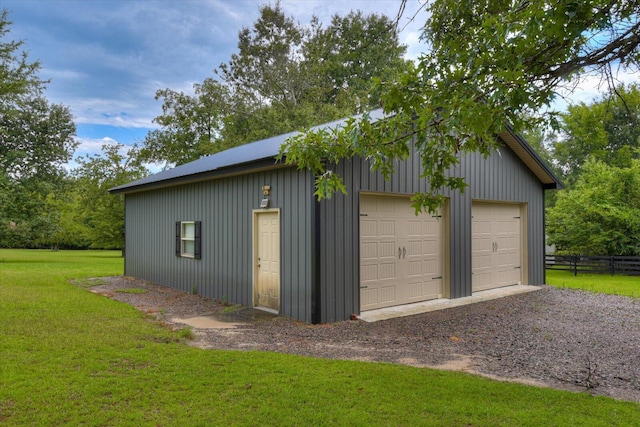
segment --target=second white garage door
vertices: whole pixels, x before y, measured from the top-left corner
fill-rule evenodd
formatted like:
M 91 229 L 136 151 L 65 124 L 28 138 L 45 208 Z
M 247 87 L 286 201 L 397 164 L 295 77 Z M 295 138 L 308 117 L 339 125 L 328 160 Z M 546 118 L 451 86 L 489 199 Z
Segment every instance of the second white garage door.
M 522 280 L 522 224 L 522 205 L 493 203 L 473 202 L 472 209 L 472 292 L 506 286 L 520 284 Z
M 443 277 L 443 239 L 444 221 L 436 215 L 424 214 L 416 215 L 408 197 L 402 197 L 371 195 L 360 195 L 360 241 L 361 311 L 399 305 L 433 299 L 442 297 Z

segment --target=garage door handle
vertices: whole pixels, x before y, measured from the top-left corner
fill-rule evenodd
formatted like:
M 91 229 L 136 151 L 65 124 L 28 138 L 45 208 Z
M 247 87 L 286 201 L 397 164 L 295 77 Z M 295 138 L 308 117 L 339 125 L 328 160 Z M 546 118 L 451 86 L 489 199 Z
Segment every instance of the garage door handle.
M 398 258 L 401 259 L 401 255 L 402 251 L 401 252 L 401 247 L 399 247 L 398 250 Z
M 402 250 L 403 255 L 403 259 L 405 259 L 406 255 L 406 249 L 407 248 L 403 247 L 403 252 Z

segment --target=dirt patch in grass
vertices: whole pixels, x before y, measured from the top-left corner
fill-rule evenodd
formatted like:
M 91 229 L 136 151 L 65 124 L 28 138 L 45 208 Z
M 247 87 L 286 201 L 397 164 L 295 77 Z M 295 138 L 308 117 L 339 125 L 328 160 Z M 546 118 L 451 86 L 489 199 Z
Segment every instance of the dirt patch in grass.
M 279 316 L 249 317 L 234 329 L 196 328 L 191 344 L 206 349 L 260 350 L 327 358 L 384 362 L 462 371 L 482 375 L 496 379 L 591 393 L 640 402 L 640 299 L 549 287 L 544 287 L 539 291 L 428 313 L 376 322 L 350 321 L 319 325 L 310 325 Z M 204 315 L 223 315 L 226 306 L 218 301 L 129 278 L 101 278 L 104 283 L 90 289 L 127 303 L 168 323 L 173 319 Z M 122 293 L 117 289 L 145 288 L 146 293 Z

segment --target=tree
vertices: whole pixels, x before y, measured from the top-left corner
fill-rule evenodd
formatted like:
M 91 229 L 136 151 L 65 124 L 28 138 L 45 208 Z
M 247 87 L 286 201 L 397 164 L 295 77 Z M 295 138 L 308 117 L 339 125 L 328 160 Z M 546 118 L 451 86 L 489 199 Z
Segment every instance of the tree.
M 11 23 L 8 19 L 8 13 L 5 8 L 0 15 L 0 170 L 4 170 L 11 178 L 18 179 L 39 176 L 48 179 L 61 170 L 61 165 L 70 159 L 77 144 L 72 137 L 75 133 L 75 126 L 68 108 L 61 105 L 50 105 L 43 95 L 46 83 L 37 76 L 41 65 L 37 62 L 29 62 L 26 52 L 18 53 L 23 41 L 6 41 Z
M 21 96 L 19 101 L 14 104 L 12 109 L 0 114 L 0 166 L 10 176 L 14 179 L 19 180 L 37 177 L 43 180 L 56 181 L 64 175 L 63 165 L 70 160 L 78 143 L 72 138 L 75 133 L 75 125 L 68 107 L 60 105 L 51 105 L 38 93 Z
M 312 21 L 312 31 L 310 41 L 304 45 L 305 61 L 316 77 L 313 86 L 323 88 L 321 104 L 338 104 L 348 103 L 352 113 L 360 113 L 379 106 L 381 94 L 374 88 L 373 81 L 390 81 L 407 68 L 407 61 L 402 58 L 407 48 L 399 43 L 397 35 L 392 29 L 393 24 L 387 16 L 373 14 L 366 16 L 358 10 L 345 16 L 334 15 L 330 24 L 325 30 L 316 19 Z
M 309 26 L 303 26 L 284 14 L 278 2 L 275 6 L 265 6 L 260 9 L 260 16 L 251 28 L 242 28 L 238 38 L 238 52 L 215 71 L 218 79 L 209 78 L 194 87 L 196 95 L 192 96 L 168 89 L 157 92 L 156 99 L 163 98 L 163 115 L 154 119 L 162 128 L 148 133 L 141 153 L 146 160 L 180 164 L 230 147 L 330 121 L 375 107 L 380 101 L 380 96 L 370 93 L 373 78 L 390 79 L 408 66 L 402 58 L 406 48 L 400 45 L 389 17 L 352 13 L 345 17 L 334 16 L 331 24 L 325 29 L 315 16 Z
M 77 181 L 81 207 L 80 217 L 88 227 L 88 239 L 91 243 L 90 248 L 111 249 L 124 249 L 124 201 L 122 197 L 108 194 L 107 190 L 116 186 L 142 178 L 148 174 L 137 152 L 137 146 L 128 148 L 126 154 L 121 153 L 126 148 L 121 144 L 103 144 L 102 155 L 87 156 L 78 159 L 79 167 L 72 172 Z
M 606 77 L 612 76 L 610 66 L 637 67 L 640 63 L 640 26 L 638 1 L 591 0 L 550 3 L 540 0 L 490 0 L 472 1 L 434 0 L 427 4 L 428 18 L 424 27 L 423 39 L 429 50 L 422 55 L 417 64 L 395 81 L 381 83 L 382 105 L 389 118 L 373 125 L 367 115 L 358 120 L 351 120 L 339 131 L 306 133 L 290 140 L 281 151 L 287 163 L 310 169 L 316 175 L 317 197 L 329 197 L 333 192 L 345 190 L 340 178 L 332 172 L 331 165 L 355 155 L 371 158 L 373 167 L 380 169 L 388 178 L 396 159 L 406 158 L 412 143 L 421 156 L 423 175 L 431 184 L 430 192 L 415 195 L 413 201 L 417 209 L 435 210 L 443 201 L 440 191 L 443 187 L 463 191 L 466 185 L 463 179 L 446 173 L 459 162 L 459 153 L 476 152 L 488 155 L 495 146 L 495 136 L 511 125 L 518 131 L 540 124 L 546 118 L 553 122 L 554 116 L 545 113 L 562 86 L 585 73 L 600 72 Z
M 47 197 L 57 191 L 66 174 L 62 165 L 70 160 L 77 144 L 73 137 L 76 129 L 69 110 L 66 106 L 50 104 L 44 96 L 47 82 L 38 78 L 39 62 L 29 62 L 26 52 L 20 52 L 23 41 L 7 41 L 11 23 L 8 19 L 8 12 L 4 9 L 0 15 L 0 201 L 0 246 L 25 247 L 38 247 L 48 244 L 48 239 L 55 232 L 57 212 L 50 210 L 46 203 Z
M 629 167 L 613 167 L 600 161 L 588 160 L 584 166 L 584 172 L 580 175 L 574 188 L 559 193 L 554 207 L 548 210 L 547 231 L 550 243 L 555 244 L 558 253 L 593 255 L 617 255 L 640 256 L 640 243 L 638 239 L 640 232 L 640 216 L 637 211 L 640 204 L 640 160 L 632 160 Z
M 145 138 L 143 147 L 140 154 L 144 160 L 153 162 L 171 164 L 171 163 L 182 164 L 216 152 L 222 149 L 220 135 L 224 127 L 224 118 L 231 112 L 231 106 L 227 105 L 229 97 L 227 87 L 208 77 L 202 84 L 194 84 L 195 95 L 191 96 L 168 89 L 160 90 L 156 92 L 156 99 L 163 98 L 163 114 L 153 120 L 163 128 L 150 131 Z
M 44 82 L 38 78 L 37 73 L 40 67 L 39 62 L 28 62 L 27 52 L 21 52 L 18 56 L 18 51 L 23 46 L 23 41 L 9 41 L 5 40 L 10 32 L 10 27 L 12 23 L 8 19 L 8 10 L 4 8 L 0 14 L 0 104 L 3 109 L 3 114 L 5 114 L 6 106 L 10 104 L 22 95 L 31 91 L 32 89 L 41 87 Z
M 636 83 L 627 87 L 623 85 L 613 88 L 608 94 L 590 104 L 582 103 L 568 107 L 568 112 L 561 115 L 561 139 L 554 144 L 554 155 L 560 168 L 567 178 L 572 182 L 579 176 L 585 163 L 588 159 L 601 161 L 612 166 L 629 167 L 632 159 L 639 157 L 640 139 L 640 88 Z

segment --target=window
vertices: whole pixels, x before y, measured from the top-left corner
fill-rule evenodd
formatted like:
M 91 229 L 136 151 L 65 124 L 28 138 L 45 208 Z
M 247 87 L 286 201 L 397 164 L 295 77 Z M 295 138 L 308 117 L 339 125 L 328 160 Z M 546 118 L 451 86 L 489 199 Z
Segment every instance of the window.
M 181 222 L 176 222 L 176 247 L 175 252 L 177 257 L 185 257 L 199 259 L 201 258 L 201 221 L 183 221 Z

